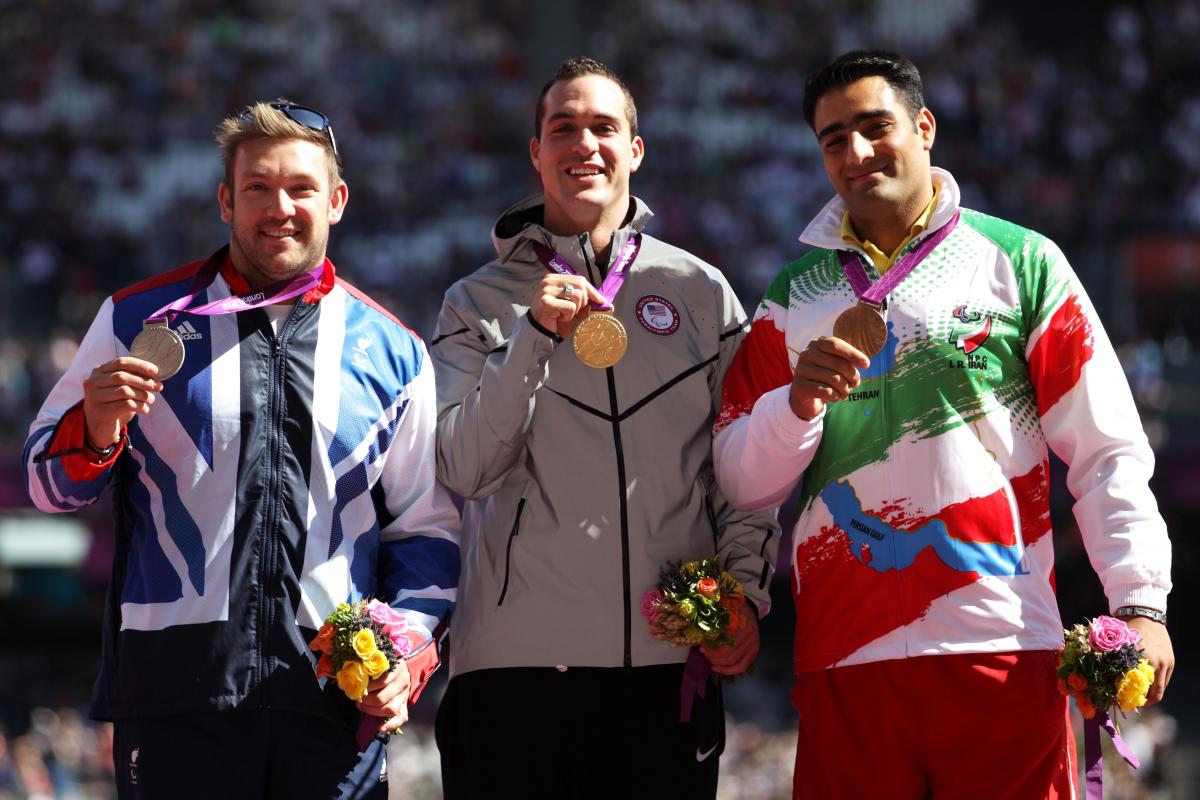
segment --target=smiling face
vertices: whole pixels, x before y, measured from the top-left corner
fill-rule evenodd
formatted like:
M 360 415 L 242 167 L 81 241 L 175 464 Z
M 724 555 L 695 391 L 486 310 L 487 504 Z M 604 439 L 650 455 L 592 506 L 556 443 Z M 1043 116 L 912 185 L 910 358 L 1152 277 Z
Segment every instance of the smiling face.
M 829 180 L 845 203 L 856 226 L 863 222 L 895 219 L 897 225 L 911 224 L 932 198 L 930 151 L 934 141 L 935 121 L 928 109 L 922 108 L 915 117 L 884 77 L 871 76 L 825 92 L 816 103 L 813 123 Z
M 624 94 L 616 82 L 598 75 L 586 75 L 554 84 L 545 97 L 540 137 L 530 140 L 531 161 L 540 175 L 545 197 L 545 226 L 555 234 L 566 235 L 590 232 L 597 248 L 606 248 L 612 232 L 622 224 L 629 208 L 629 176 L 639 168 L 644 152 L 643 139 L 631 135 Z
M 330 226 L 340 221 L 349 194 L 344 182 L 331 190 L 326 150 L 314 143 L 295 139 L 258 138 L 238 143 L 231 172 L 233 185 L 221 182 L 218 193 L 222 219 L 231 225 L 230 257 L 235 267 L 255 289 L 311 271 L 325 259 Z

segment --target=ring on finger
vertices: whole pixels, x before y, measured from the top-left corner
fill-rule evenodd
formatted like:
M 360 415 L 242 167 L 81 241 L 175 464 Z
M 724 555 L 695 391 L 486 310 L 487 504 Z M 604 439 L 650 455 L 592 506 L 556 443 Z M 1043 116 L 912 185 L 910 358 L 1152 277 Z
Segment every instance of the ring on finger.
M 562 295 L 564 299 L 569 300 L 573 300 L 574 292 L 574 287 L 570 284 L 565 284 Z

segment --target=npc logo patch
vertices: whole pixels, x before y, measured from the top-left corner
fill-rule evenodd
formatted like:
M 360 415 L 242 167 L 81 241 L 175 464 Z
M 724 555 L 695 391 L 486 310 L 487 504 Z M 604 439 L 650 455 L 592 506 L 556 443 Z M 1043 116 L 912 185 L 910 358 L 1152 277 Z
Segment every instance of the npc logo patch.
M 966 358 L 952 358 L 947 360 L 947 367 L 954 369 L 987 370 L 989 357 L 986 351 L 979 351 L 991 334 L 993 315 L 977 311 L 968 312 L 966 305 L 959 305 L 950 313 L 954 318 L 969 326 L 966 330 L 952 331 L 948 342 L 963 354 Z
M 668 335 L 673 333 L 679 328 L 680 318 L 677 309 L 666 299 L 657 295 L 648 295 L 641 298 L 636 305 L 636 313 L 638 320 L 645 329 L 656 335 Z
M 965 306 L 959 306 L 951 313 L 959 320 L 972 326 L 967 331 L 952 335 L 950 341 L 958 349 L 969 355 L 982 346 L 990 335 L 992 324 L 992 316 L 989 314 L 985 316 L 980 312 L 976 311 L 968 314 Z

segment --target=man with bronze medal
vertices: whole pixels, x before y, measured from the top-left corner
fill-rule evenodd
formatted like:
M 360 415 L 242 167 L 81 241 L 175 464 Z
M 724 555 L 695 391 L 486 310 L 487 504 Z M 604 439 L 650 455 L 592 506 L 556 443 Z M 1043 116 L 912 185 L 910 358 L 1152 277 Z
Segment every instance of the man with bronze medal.
M 711 434 L 724 373 L 744 332 L 744 313 L 718 270 L 646 233 L 650 212 L 628 187 L 645 154 L 633 99 L 616 74 L 601 63 L 585 58 L 567 60 L 542 90 L 529 151 L 544 191 L 504 212 L 492 233 L 498 258 L 448 289 L 431 349 L 439 386 L 439 478 L 465 499 L 463 572 L 451 636 L 451 679 L 437 717 L 445 797 L 714 797 L 724 731 L 720 686 L 712 683 L 685 722 L 681 690 L 688 651 L 651 638 L 640 603 L 667 563 L 715 556 L 738 578 L 759 614 L 769 609 L 768 584 L 778 539 L 772 515 L 733 513 L 712 483 Z M 703 652 L 715 672 L 732 675 L 744 671 L 757 653 L 757 625 L 752 617 L 733 645 Z
M 806 227 L 800 239 L 815 248 L 787 267 L 770 286 L 728 377 L 714 448 L 718 481 L 736 508 L 774 509 L 799 488 L 801 513 L 793 534 L 792 585 L 797 613 L 794 700 L 800 721 L 794 784 L 795 798 L 1075 797 L 1074 739 L 1055 671 L 1064 633 L 1054 592 L 1048 446 L 1066 460 L 1080 533 L 1115 615 L 1129 620 L 1156 671 L 1150 702 L 1161 699 L 1175 663 L 1164 617 L 1170 582 L 1170 541 L 1147 483 L 1154 462 L 1119 362 L 1077 277 L 1056 245 L 1027 228 L 962 207 L 953 175 L 930 164 L 936 120 L 924 103 L 921 76 L 908 58 L 884 51 L 854 51 L 811 75 L 803 106 L 836 194 Z
M 216 191 L 221 217 L 230 227 L 230 243 L 210 256 L 117 292 L 104 302 L 67 372 L 53 389 L 32 427 L 25 451 L 31 497 L 43 511 L 69 511 L 96 501 L 107 484 L 113 486 L 118 541 L 105 618 L 103 661 L 90 713 L 115 722 L 113 751 L 118 797 L 303 797 L 386 798 L 383 766 L 388 734 L 398 728 L 439 661 L 434 637 L 453 606 L 458 564 L 458 514 L 435 474 L 435 397 L 432 368 L 420 339 L 339 276 L 326 254 L 330 227 L 340 221 L 349 196 L 329 118 L 310 108 L 280 100 L 255 103 L 222 121 L 216 132 L 226 172 Z M 409 652 L 369 683 L 357 704 L 347 697 L 308 644 L 340 602 L 377 597 L 404 617 Z M 357 741 L 359 727 L 379 735 Z

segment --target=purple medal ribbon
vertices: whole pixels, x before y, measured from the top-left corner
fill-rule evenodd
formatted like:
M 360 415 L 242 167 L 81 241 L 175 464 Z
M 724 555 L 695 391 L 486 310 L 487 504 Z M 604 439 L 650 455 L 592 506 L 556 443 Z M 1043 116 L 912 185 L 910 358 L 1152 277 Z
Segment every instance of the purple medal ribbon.
M 324 261 L 311 271 L 295 277 L 243 295 L 237 295 L 217 300 L 192 308 L 187 307 L 200 294 L 206 290 L 218 273 L 222 259 L 212 258 L 196 275 L 188 294 L 159 309 L 146 319 L 145 323 L 162 323 L 169 322 L 180 313 L 209 316 L 239 312 L 284 301 L 302 294 L 319 285 L 325 268 Z
M 1098 712 L 1093 718 L 1084 720 L 1086 800 L 1103 800 L 1103 767 L 1100 734 L 1102 728 L 1107 731 L 1118 754 L 1133 768 L 1139 768 L 1140 764 L 1138 758 L 1123 740 L 1107 712 Z
M 685 663 L 681 688 L 681 722 L 690 722 L 694 702 L 697 697 L 704 699 L 709 678 L 712 673 L 711 664 L 698 647 L 692 647 Z
M 629 269 L 635 260 L 640 249 L 641 234 L 635 234 L 626 240 L 617 257 L 598 290 L 608 301 L 602 304 L 589 303 L 591 309 L 599 311 L 611 310 L 613 306 L 612 301 L 626 278 Z M 580 275 L 580 273 L 559 254 L 539 242 L 533 242 L 534 249 L 540 261 L 546 268 L 563 275 Z
M 902 256 L 881 277 L 878 281 L 872 284 L 857 254 L 851 251 L 839 250 L 838 254 L 843 270 L 856 296 L 861 300 L 878 308 L 883 301 L 926 256 L 952 232 L 960 219 L 960 212 L 956 211 L 952 218 L 943 226 L 920 242 L 917 246 Z

